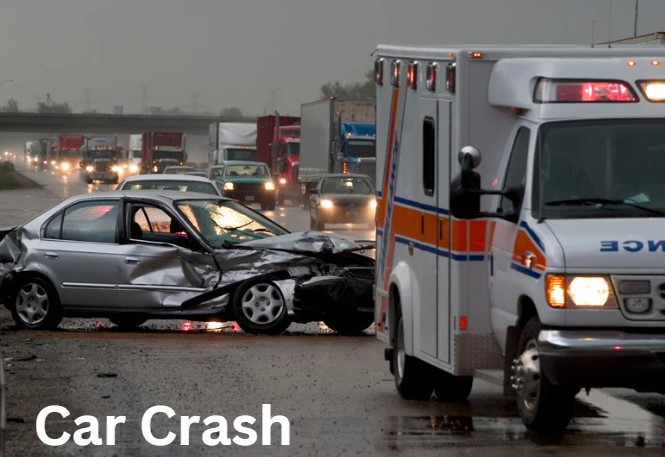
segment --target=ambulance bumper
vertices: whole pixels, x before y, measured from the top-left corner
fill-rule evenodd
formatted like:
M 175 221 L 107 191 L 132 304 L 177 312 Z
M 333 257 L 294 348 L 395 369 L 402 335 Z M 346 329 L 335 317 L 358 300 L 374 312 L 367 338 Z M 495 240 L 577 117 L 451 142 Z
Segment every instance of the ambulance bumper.
M 625 387 L 646 392 L 665 392 L 665 334 L 646 334 L 607 330 L 588 331 L 566 330 L 543 330 L 539 336 L 539 345 L 540 367 L 549 381 L 556 385 L 583 387 Z

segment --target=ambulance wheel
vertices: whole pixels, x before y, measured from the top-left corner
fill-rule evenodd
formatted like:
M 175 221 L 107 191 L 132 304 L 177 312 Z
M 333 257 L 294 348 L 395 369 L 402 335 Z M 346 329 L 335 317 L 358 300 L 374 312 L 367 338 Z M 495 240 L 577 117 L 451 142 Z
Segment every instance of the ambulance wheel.
M 404 326 L 402 317 L 398 316 L 397 329 L 393 354 L 394 379 L 397 392 L 402 398 L 412 400 L 427 400 L 431 397 L 434 386 L 434 368 L 422 361 L 406 354 L 405 347 Z
M 437 399 L 441 401 L 460 402 L 465 401 L 470 394 L 473 384 L 473 376 L 456 376 L 438 369 L 438 371 L 434 388 L 434 393 Z
M 537 317 L 532 317 L 523 328 L 517 345 L 517 356 L 512 363 L 512 382 L 516 392 L 517 408 L 524 424 L 528 428 L 537 432 L 560 433 L 566 428 L 572 417 L 577 389 L 568 387 L 557 386 L 551 383 L 541 371 L 540 366 L 538 347 L 538 338 L 542 325 Z

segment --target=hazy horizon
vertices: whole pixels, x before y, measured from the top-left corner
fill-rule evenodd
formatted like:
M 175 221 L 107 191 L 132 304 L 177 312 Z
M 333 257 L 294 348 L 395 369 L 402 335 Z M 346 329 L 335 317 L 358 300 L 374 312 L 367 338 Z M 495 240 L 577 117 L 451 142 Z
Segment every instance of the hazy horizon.
M 518 44 L 590 44 L 593 30 L 595 43 L 633 36 L 635 0 L 558 0 L 467 0 L 459 3 L 446 0 L 373 0 L 324 2 L 308 0 L 277 0 L 260 2 L 256 0 L 193 0 L 189 2 L 170 0 L 5 0 L 0 17 L 0 105 L 14 97 L 21 110 L 35 108 L 49 93 L 54 102 L 67 102 L 77 113 L 87 108 L 110 113 L 115 105 L 123 105 L 125 113 L 138 113 L 146 105 L 218 114 L 223 108 L 238 107 L 248 116 L 278 110 L 284 114 L 299 114 L 300 104 L 319 98 L 321 85 L 327 82 L 349 83 L 363 80 L 365 72 L 372 67 L 371 51 L 380 43 L 403 44 Z M 665 1 L 639 0 L 638 35 L 659 31 L 665 14 Z

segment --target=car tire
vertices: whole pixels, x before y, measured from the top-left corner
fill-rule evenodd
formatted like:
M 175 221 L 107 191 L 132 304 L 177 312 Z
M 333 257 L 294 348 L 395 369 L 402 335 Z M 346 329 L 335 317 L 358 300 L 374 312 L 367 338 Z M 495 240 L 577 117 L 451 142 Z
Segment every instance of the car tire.
M 523 328 L 517 345 L 517 356 L 513 362 L 512 373 L 517 394 L 516 398 L 518 411 L 523 422 L 526 427 L 537 432 L 560 433 L 566 428 L 572 417 L 575 403 L 575 396 L 578 389 L 553 385 L 540 369 L 538 346 L 538 338 L 542 325 L 537 317 L 532 317 Z
M 471 392 L 473 384 L 473 376 L 456 376 L 439 369 L 435 377 L 434 394 L 438 401 L 461 402 L 467 400 L 467 399 Z
M 337 333 L 344 336 L 354 336 L 361 335 L 363 331 L 370 327 L 374 321 L 374 316 L 370 313 L 361 313 L 354 311 L 345 313 L 337 314 L 326 317 L 323 322 L 331 329 Z
M 283 332 L 290 326 L 291 319 L 288 313 L 287 304 L 279 287 L 273 282 L 273 278 L 264 277 L 249 279 L 240 284 L 234 294 L 232 301 L 232 311 L 238 325 L 247 333 L 260 334 L 279 334 Z
M 277 203 L 277 205 L 282 206 L 284 206 L 285 200 L 283 193 L 278 190 L 277 193 L 276 199 Z
M 10 296 L 11 313 L 13 318 L 17 325 L 25 329 L 37 330 L 48 329 L 53 329 L 57 327 L 63 318 L 63 314 L 62 307 L 57 292 L 50 282 L 39 276 L 34 276 L 30 275 L 19 278 Z
M 261 203 L 261 209 L 264 211 L 274 211 L 276 206 L 276 203 L 274 199 L 270 199 Z
M 406 354 L 404 340 L 404 326 L 401 314 L 397 319 L 397 323 L 393 355 L 394 379 L 397 392 L 402 398 L 410 400 L 427 400 L 431 397 L 434 387 L 434 379 L 435 369 L 428 364 L 416 358 Z
M 116 326 L 122 329 L 127 330 L 132 330 L 138 327 L 148 320 L 144 317 L 132 315 L 119 315 L 117 316 L 109 317 L 109 320 Z

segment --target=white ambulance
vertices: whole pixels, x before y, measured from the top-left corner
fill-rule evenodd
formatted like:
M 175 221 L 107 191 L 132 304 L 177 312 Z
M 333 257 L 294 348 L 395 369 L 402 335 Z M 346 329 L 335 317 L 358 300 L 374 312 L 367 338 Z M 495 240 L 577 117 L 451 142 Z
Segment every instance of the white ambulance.
M 474 377 L 499 373 L 506 394 L 516 395 L 519 413 L 528 429 L 561 432 L 571 420 L 575 395 L 582 389 L 615 386 L 665 394 L 665 48 L 519 47 L 492 46 L 452 48 L 381 46 L 376 50 L 377 114 L 377 219 L 376 317 L 378 338 L 388 343 L 386 352 L 399 394 L 404 398 L 462 400 L 469 395 Z

